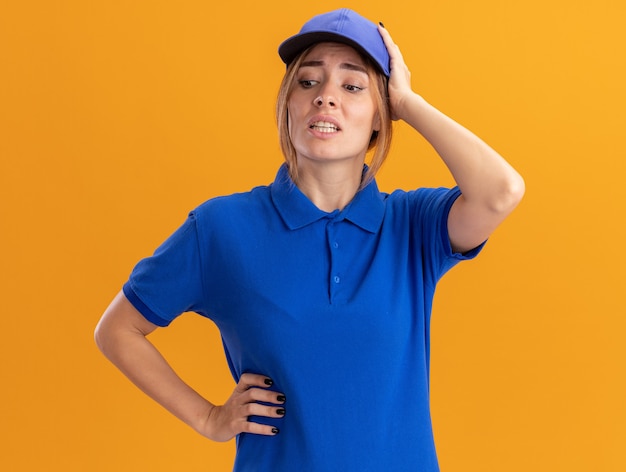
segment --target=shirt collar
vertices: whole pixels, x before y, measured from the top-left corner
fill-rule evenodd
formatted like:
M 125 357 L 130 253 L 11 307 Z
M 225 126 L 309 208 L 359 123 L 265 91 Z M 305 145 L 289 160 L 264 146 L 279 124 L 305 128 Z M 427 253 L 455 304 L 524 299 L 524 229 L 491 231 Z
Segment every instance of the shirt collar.
M 365 230 L 374 233 L 380 228 L 384 214 L 384 196 L 379 191 L 375 181 L 370 182 L 366 187 L 358 192 L 350 203 L 341 211 L 336 211 L 329 213 L 323 211 L 316 207 L 300 190 L 294 183 L 288 173 L 287 166 L 282 164 L 270 189 L 273 203 L 281 217 L 290 230 L 296 230 L 324 218 L 331 218 L 336 221 L 346 219 Z

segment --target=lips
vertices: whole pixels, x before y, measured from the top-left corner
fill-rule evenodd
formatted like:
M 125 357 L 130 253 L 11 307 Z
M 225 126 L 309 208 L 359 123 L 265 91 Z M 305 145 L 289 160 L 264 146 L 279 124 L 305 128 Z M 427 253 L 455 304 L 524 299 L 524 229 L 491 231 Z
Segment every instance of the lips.
M 309 128 L 321 132 L 325 133 L 329 133 L 338 131 L 338 128 L 333 124 L 329 122 L 325 122 L 321 121 L 323 122 L 316 122 L 310 125 Z
M 323 133 L 335 133 L 341 130 L 337 122 L 334 118 L 326 116 L 322 117 L 321 116 L 317 116 L 308 121 L 308 128 L 315 131 Z

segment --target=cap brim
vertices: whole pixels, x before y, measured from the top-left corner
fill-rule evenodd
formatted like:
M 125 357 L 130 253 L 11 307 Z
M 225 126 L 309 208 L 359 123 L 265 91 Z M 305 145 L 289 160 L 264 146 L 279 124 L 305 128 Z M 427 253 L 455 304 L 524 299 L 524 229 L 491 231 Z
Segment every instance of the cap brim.
M 379 70 L 385 74 L 385 70 L 377 62 L 365 49 L 356 42 L 345 36 L 338 34 L 324 31 L 303 33 L 293 36 L 284 41 L 279 47 L 278 51 L 279 55 L 285 64 L 289 65 L 300 53 L 316 43 L 325 42 L 336 42 L 346 44 L 352 47 L 370 60 Z

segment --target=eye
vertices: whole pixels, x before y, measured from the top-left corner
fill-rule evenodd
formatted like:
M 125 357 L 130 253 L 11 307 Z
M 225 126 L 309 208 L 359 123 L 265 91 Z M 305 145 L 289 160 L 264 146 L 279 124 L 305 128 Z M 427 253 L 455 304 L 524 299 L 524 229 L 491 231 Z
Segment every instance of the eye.
M 317 81 L 306 79 L 302 79 L 304 80 L 299 80 L 300 85 L 304 88 L 307 89 L 311 88 L 318 83 Z
M 350 84 L 348 84 L 343 87 L 350 92 L 358 92 L 363 90 L 365 89 L 356 85 Z

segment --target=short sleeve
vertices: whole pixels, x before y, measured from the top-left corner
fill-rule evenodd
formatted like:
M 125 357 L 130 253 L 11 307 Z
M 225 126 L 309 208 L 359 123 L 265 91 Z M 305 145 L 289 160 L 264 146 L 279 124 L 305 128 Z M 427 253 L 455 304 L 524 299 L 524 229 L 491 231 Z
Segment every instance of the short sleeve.
M 162 244 L 157 248 L 153 255 L 138 262 L 122 290 L 131 303 L 146 319 L 159 326 L 167 326 L 178 316 L 184 312 L 190 311 L 203 312 L 203 281 L 200 248 L 195 214 L 192 212 L 184 223 Z
M 460 261 L 472 259 L 477 256 L 484 246 L 485 242 L 470 251 L 463 253 L 457 253 L 453 252 L 448 231 L 448 216 L 452 206 L 461 193 L 458 187 L 450 188 L 424 188 L 414 191 L 411 196 L 414 207 L 414 221 L 422 247 L 424 258 L 428 262 L 432 282 L 436 282 L 449 270 Z

